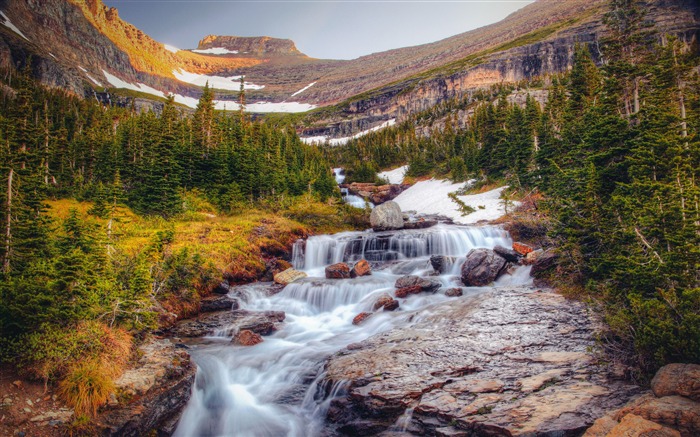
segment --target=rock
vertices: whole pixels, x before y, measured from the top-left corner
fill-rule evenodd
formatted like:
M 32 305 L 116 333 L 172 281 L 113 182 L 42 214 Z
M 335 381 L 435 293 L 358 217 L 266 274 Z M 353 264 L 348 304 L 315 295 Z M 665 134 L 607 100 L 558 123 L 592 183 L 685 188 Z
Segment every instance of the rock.
M 441 283 L 431 279 L 423 278 L 416 276 L 410 275 L 408 276 L 404 276 L 398 279 L 395 284 L 396 291 L 395 292 L 396 297 L 404 298 L 410 294 L 417 294 L 423 292 L 436 292 L 441 287 Z
M 619 410 L 614 416 L 615 420 L 620 420 L 628 414 L 633 414 L 662 425 L 669 426 L 679 431 L 683 437 L 700 436 L 700 403 L 684 397 L 675 395 L 656 398 L 651 394 L 647 394 L 637 399 Z
M 681 434 L 676 430 L 666 427 L 660 425 L 633 414 L 627 414 L 622 419 L 619 424 L 616 424 L 609 432 L 606 437 L 681 437 Z
M 526 255 L 522 262 L 525 265 L 530 265 L 534 264 L 540 255 L 545 252 L 541 249 L 539 249 L 531 252 Z
M 361 312 L 363 313 L 359 313 L 356 317 L 355 316 L 352 322 L 353 325 L 358 325 L 362 323 L 372 315 L 371 313 L 365 312 Z
M 611 430 L 619 423 L 609 415 L 605 415 L 595 421 L 593 425 L 587 430 L 582 437 L 606 437 Z
M 12 382 L 12 386 L 13 384 L 16 388 L 21 389 L 23 385 L 22 381 L 20 380 L 16 380 Z
M 202 299 L 200 303 L 200 312 L 211 312 L 225 310 L 235 310 L 239 308 L 239 301 L 228 296 L 224 295 L 225 296 L 210 296 Z
M 508 249 L 502 246 L 495 246 L 493 250 L 495 253 L 504 258 L 507 262 L 517 263 L 520 261 L 521 255 L 514 250 Z
M 502 257 L 498 255 L 493 251 L 488 249 L 472 249 L 467 255 L 466 259 L 461 268 L 461 278 L 463 283 L 467 286 L 485 286 L 497 279 L 502 273 L 506 265 L 506 260 Z
M 117 392 L 123 394 L 122 407 L 106 409 L 93 422 L 100 430 L 94 435 L 129 437 L 134 437 L 153 434 L 169 435 L 173 432 L 169 427 L 177 418 L 189 399 L 192 392 L 196 368 L 186 351 L 175 347 L 168 339 L 149 339 L 140 348 L 140 357 L 135 367 L 127 370 L 115 381 Z
M 385 293 L 376 300 L 373 306 L 373 310 L 375 311 L 381 308 L 386 311 L 392 311 L 396 310 L 399 306 L 399 302 L 391 297 L 391 296 Z
M 375 207 L 372 211 L 370 217 L 370 224 L 375 231 L 401 229 L 403 226 L 403 220 L 400 207 L 396 202 L 389 201 Z
M 264 342 L 260 335 L 249 330 L 241 330 L 234 338 L 234 343 L 244 346 L 252 346 Z
M 225 295 L 229 293 L 230 291 L 230 285 L 225 282 L 221 282 L 217 287 L 212 290 L 212 293 L 216 294 Z
M 258 312 L 243 310 L 237 310 L 233 311 L 224 311 L 205 314 L 194 320 L 183 320 L 168 330 L 169 335 L 180 337 L 200 337 L 213 334 L 215 330 L 225 329 L 232 335 L 241 330 L 250 330 L 261 335 L 268 335 L 276 330 L 276 324 L 284 321 L 286 317 L 285 313 L 280 311 L 268 311 Z
M 519 254 L 523 256 L 525 256 L 529 253 L 533 252 L 534 248 L 524 243 L 518 242 L 514 242 L 512 246 L 512 249 Z
M 351 277 L 355 277 L 371 275 L 371 268 L 369 263 L 366 259 L 362 259 L 355 263 L 350 273 Z
M 430 262 L 434 270 L 440 274 L 444 274 L 453 266 L 457 258 L 450 256 L 438 255 L 434 255 L 430 257 Z
M 654 377 L 651 383 L 651 388 L 654 394 L 658 397 L 677 395 L 683 396 L 700 402 L 700 365 L 696 364 L 681 364 L 675 363 L 666 365 L 659 370 Z
M 438 224 L 438 220 L 433 220 L 421 218 L 419 220 L 413 221 L 405 221 L 404 224 L 403 229 L 423 229 L 427 228 L 432 227 Z
M 539 255 L 534 262 L 530 273 L 532 277 L 539 278 L 543 278 L 546 272 L 550 270 L 555 265 L 558 258 L 558 255 L 551 250 L 547 250 Z
M 42 414 L 40 414 L 29 419 L 31 423 L 32 422 L 41 422 L 58 421 L 63 423 L 67 423 L 71 419 L 73 415 L 73 411 L 66 409 L 55 411 L 48 411 Z
M 327 416 L 330 435 L 438 435 L 437 430 L 446 435 L 493 436 L 578 436 L 607 411 L 618 408 L 639 392 L 639 388 L 626 381 L 609 380 L 604 363 L 592 359 L 594 354 L 585 352 L 596 345 L 596 322 L 584 303 L 571 301 L 551 292 L 534 293 L 505 288 L 434 305 L 419 321 L 371 337 L 329 358 L 323 383 L 330 387 L 343 380 L 346 391 L 331 402 Z M 576 329 L 574 336 L 570 330 L 548 329 L 563 324 Z M 393 434 L 398 419 L 407 433 Z M 527 391 L 521 391 L 518 381 L 529 383 Z
M 274 276 L 274 282 L 282 285 L 286 285 L 299 279 L 307 277 L 306 273 L 290 268 L 288 269 L 275 275 Z
M 325 275 L 327 279 L 345 279 L 351 277 L 350 272 L 350 267 L 345 263 L 337 263 L 327 266 L 325 269 Z
M 458 297 L 463 295 L 463 292 L 461 288 L 455 288 L 450 288 L 445 291 L 445 295 L 449 297 Z

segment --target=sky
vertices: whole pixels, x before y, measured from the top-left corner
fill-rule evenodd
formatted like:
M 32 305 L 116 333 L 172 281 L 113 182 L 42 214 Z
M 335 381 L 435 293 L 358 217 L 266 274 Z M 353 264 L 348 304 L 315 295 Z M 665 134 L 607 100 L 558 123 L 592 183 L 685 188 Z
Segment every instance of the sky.
M 526 0 L 278 0 L 102 0 L 106 5 L 116 7 L 121 18 L 142 30 L 158 41 L 183 49 L 196 48 L 198 41 L 207 35 L 267 36 L 294 40 L 299 50 L 312 57 L 330 59 L 350 59 L 377 52 L 432 42 L 499 21 L 532 1 Z

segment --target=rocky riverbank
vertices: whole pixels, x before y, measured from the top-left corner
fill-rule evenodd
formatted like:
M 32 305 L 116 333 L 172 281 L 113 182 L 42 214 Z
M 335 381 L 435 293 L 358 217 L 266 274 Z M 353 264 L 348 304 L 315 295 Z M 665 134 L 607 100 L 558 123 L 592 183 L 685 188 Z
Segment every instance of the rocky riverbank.
M 641 391 L 639 387 L 620 379 L 595 353 L 597 321 L 582 303 L 568 300 L 550 290 L 512 289 L 496 289 L 474 298 L 465 297 L 433 306 L 426 313 L 416 315 L 420 320 L 409 328 L 398 328 L 349 346 L 328 360 L 325 377 L 326 387 L 345 384 L 345 394 L 333 400 L 327 417 L 335 432 L 348 435 L 371 435 L 394 430 L 413 435 L 469 436 L 476 435 L 578 435 L 607 412 L 623 405 Z

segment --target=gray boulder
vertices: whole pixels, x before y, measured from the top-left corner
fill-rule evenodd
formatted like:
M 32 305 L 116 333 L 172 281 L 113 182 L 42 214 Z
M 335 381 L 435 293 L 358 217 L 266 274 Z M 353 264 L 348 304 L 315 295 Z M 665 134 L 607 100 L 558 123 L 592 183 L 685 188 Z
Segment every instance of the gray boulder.
M 461 274 L 462 282 L 467 286 L 484 286 L 496 280 L 504 271 L 507 263 L 505 259 L 494 252 L 493 250 L 480 248 L 482 249 L 473 249 L 468 253 L 465 261 L 461 269 Z
M 372 211 L 370 217 L 370 224 L 375 231 L 402 229 L 404 224 L 400 206 L 395 202 L 389 201 L 375 207 Z

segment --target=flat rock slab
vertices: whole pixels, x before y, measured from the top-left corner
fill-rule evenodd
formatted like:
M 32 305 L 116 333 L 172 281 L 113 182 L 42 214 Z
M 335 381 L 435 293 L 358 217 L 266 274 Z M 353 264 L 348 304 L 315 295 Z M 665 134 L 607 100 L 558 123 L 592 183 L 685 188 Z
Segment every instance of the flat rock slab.
M 332 387 L 334 382 L 346 381 L 346 394 L 332 401 L 327 417 L 333 432 L 355 435 L 369 435 L 395 429 L 399 420 L 406 435 L 578 435 L 605 413 L 622 405 L 640 391 L 638 387 L 622 381 L 607 379 L 608 369 L 597 361 L 590 351 L 595 349 L 595 322 L 587 312 L 584 304 L 568 300 L 550 291 L 538 292 L 521 288 L 496 290 L 471 298 L 461 298 L 433 307 L 430 314 L 411 327 L 402 327 L 370 338 L 334 355 L 327 363 L 326 387 Z
M 272 311 L 256 312 L 244 310 L 236 310 L 234 311 L 223 311 L 210 313 L 202 315 L 197 319 L 183 320 L 177 324 L 168 331 L 169 335 L 177 337 L 199 337 L 211 335 L 218 331 L 225 330 L 228 335 L 233 335 L 242 330 L 248 330 L 261 335 L 268 335 L 276 330 L 276 324 L 284 321 L 285 317 L 285 313 L 280 311 Z

